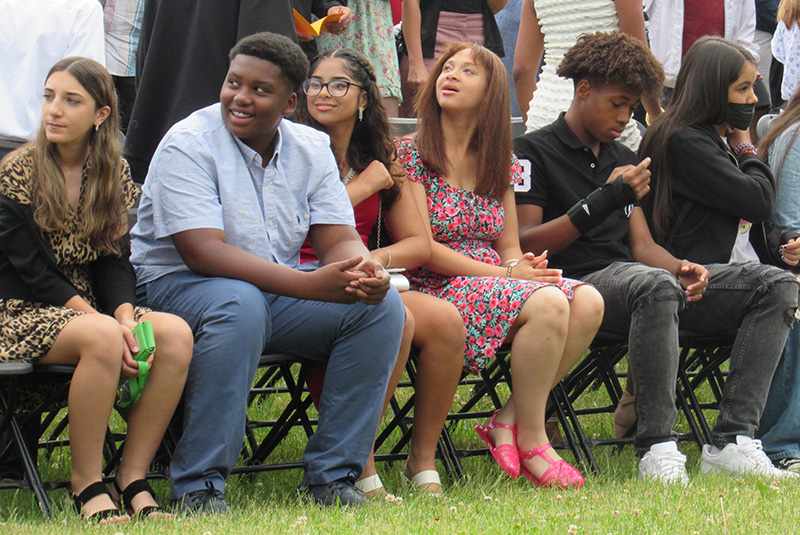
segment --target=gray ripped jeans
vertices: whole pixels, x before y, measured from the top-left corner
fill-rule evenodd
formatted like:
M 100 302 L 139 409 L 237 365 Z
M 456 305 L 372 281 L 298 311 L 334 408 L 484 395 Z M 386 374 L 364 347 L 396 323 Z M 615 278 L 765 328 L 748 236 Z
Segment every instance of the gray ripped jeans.
M 638 417 L 635 445 L 640 452 L 645 451 L 653 444 L 674 439 L 673 427 L 676 419 L 675 390 L 679 356 L 678 328 L 704 333 L 738 331 L 731 354 L 730 369 L 713 434 L 713 442 L 718 448 L 734 441 L 737 434 L 753 437 L 763 410 L 774 371 L 780 358 L 798 301 L 798 285 L 793 276 L 780 268 L 756 263 L 714 264 L 706 266 L 710 274 L 707 291 L 699 302 L 688 303 L 683 289 L 674 275 L 664 270 L 637 263 L 618 262 L 581 278 L 597 288 L 605 300 L 604 330 L 629 334 L 629 363 L 637 395 L 635 403 Z

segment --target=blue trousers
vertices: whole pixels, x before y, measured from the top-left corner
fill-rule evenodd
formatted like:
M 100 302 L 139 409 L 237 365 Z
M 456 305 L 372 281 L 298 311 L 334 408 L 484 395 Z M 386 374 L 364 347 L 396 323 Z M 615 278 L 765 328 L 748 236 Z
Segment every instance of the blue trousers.
M 357 478 L 362 471 L 376 434 L 388 379 L 396 359 L 404 323 L 404 310 L 399 294 L 393 288 L 379 305 L 369 306 L 360 303 L 351 305 L 297 299 L 265 293 L 247 282 L 223 278 L 210 278 L 186 271 L 168 275 L 140 286 L 139 301 L 156 310 L 173 313 L 187 321 L 195 334 L 195 346 L 184 393 L 185 409 L 183 434 L 174 453 L 170 469 L 173 499 L 204 488 L 209 481 L 221 491 L 241 451 L 245 429 L 247 399 L 261 353 L 290 353 L 328 362 L 317 431 L 309 440 L 304 455 L 304 484 L 323 484 L 348 476 Z
M 773 378 L 766 404 L 756 436 L 761 439 L 765 450 L 771 459 L 776 460 L 787 458 L 800 458 L 800 325 L 795 324 L 789 334 L 784 351 Z

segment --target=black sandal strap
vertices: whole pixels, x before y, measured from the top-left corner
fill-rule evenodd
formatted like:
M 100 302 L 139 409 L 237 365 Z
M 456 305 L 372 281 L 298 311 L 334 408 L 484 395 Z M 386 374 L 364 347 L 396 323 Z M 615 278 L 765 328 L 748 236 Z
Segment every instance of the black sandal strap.
M 148 492 L 155 500 L 155 494 L 148 482 L 144 479 L 140 479 L 132 482 L 123 490 L 121 494 L 122 504 L 127 507 L 132 507 L 132 501 L 135 496 L 143 492 Z
M 72 496 L 75 503 L 76 510 L 80 513 L 82 512 L 82 506 L 94 498 L 103 494 L 108 495 L 111 499 L 111 494 L 106 486 L 103 482 L 99 481 L 88 485 L 78 496 L 73 491 Z M 119 517 L 124 515 L 117 508 L 113 508 L 99 511 L 85 518 L 89 521 L 98 522 L 113 517 Z
M 78 496 L 73 493 L 74 498 L 82 504 L 85 504 L 92 499 L 103 494 L 111 495 L 106 485 L 102 481 L 98 481 L 87 486 Z

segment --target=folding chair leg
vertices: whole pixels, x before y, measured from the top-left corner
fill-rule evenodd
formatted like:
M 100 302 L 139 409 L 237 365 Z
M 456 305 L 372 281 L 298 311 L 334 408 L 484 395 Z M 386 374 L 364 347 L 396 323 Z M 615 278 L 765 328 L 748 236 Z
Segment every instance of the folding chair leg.
M 24 468 L 26 476 L 40 508 L 46 519 L 50 520 L 52 516 L 52 504 L 45 490 L 43 481 L 40 476 L 36 462 L 26 445 L 26 441 L 11 407 L 14 404 L 9 404 L 4 393 L 0 389 L 0 405 L 4 415 L 2 420 L 7 420 L 7 425 L 13 436 L 13 440 L 16 447 L 19 458 Z M 6 426 L 0 425 L 0 430 Z

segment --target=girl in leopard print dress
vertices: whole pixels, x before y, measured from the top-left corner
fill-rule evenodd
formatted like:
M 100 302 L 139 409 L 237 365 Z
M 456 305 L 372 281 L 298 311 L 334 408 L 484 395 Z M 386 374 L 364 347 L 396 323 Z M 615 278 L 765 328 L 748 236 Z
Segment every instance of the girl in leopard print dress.
M 129 414 L 127 439 L 115 486 L 129 514 L 164 517 L 166 513 L 157 506 L 144 477 L 180 397 L 192 351 L 192 333 L 180 318 L 135 307 L 135 276 L 128 259 L 127 210 L 133 205 L 137 192 L 117 142 L 118 121 L 114 88 L 110 75 L 97 61 L 74 57 L 57 63 L 47 76 L 43 96 L 42 121 L 36 140 L 7 156 L 0 166 L 0 360 L 75 365 L 68 401 L 73 472 L 71 484 L 76 501 L 85 516 L 103 523 L 124 522 L 130 517 L 116 508 L 107 487 L 101 482 L 102 447 L 120 376 L 137 376 L 138 364 L 131 356 L 139 350 L 131 331 L 138 321 L 152 321 L 158 351 L 152 356 L 148 386 Z

